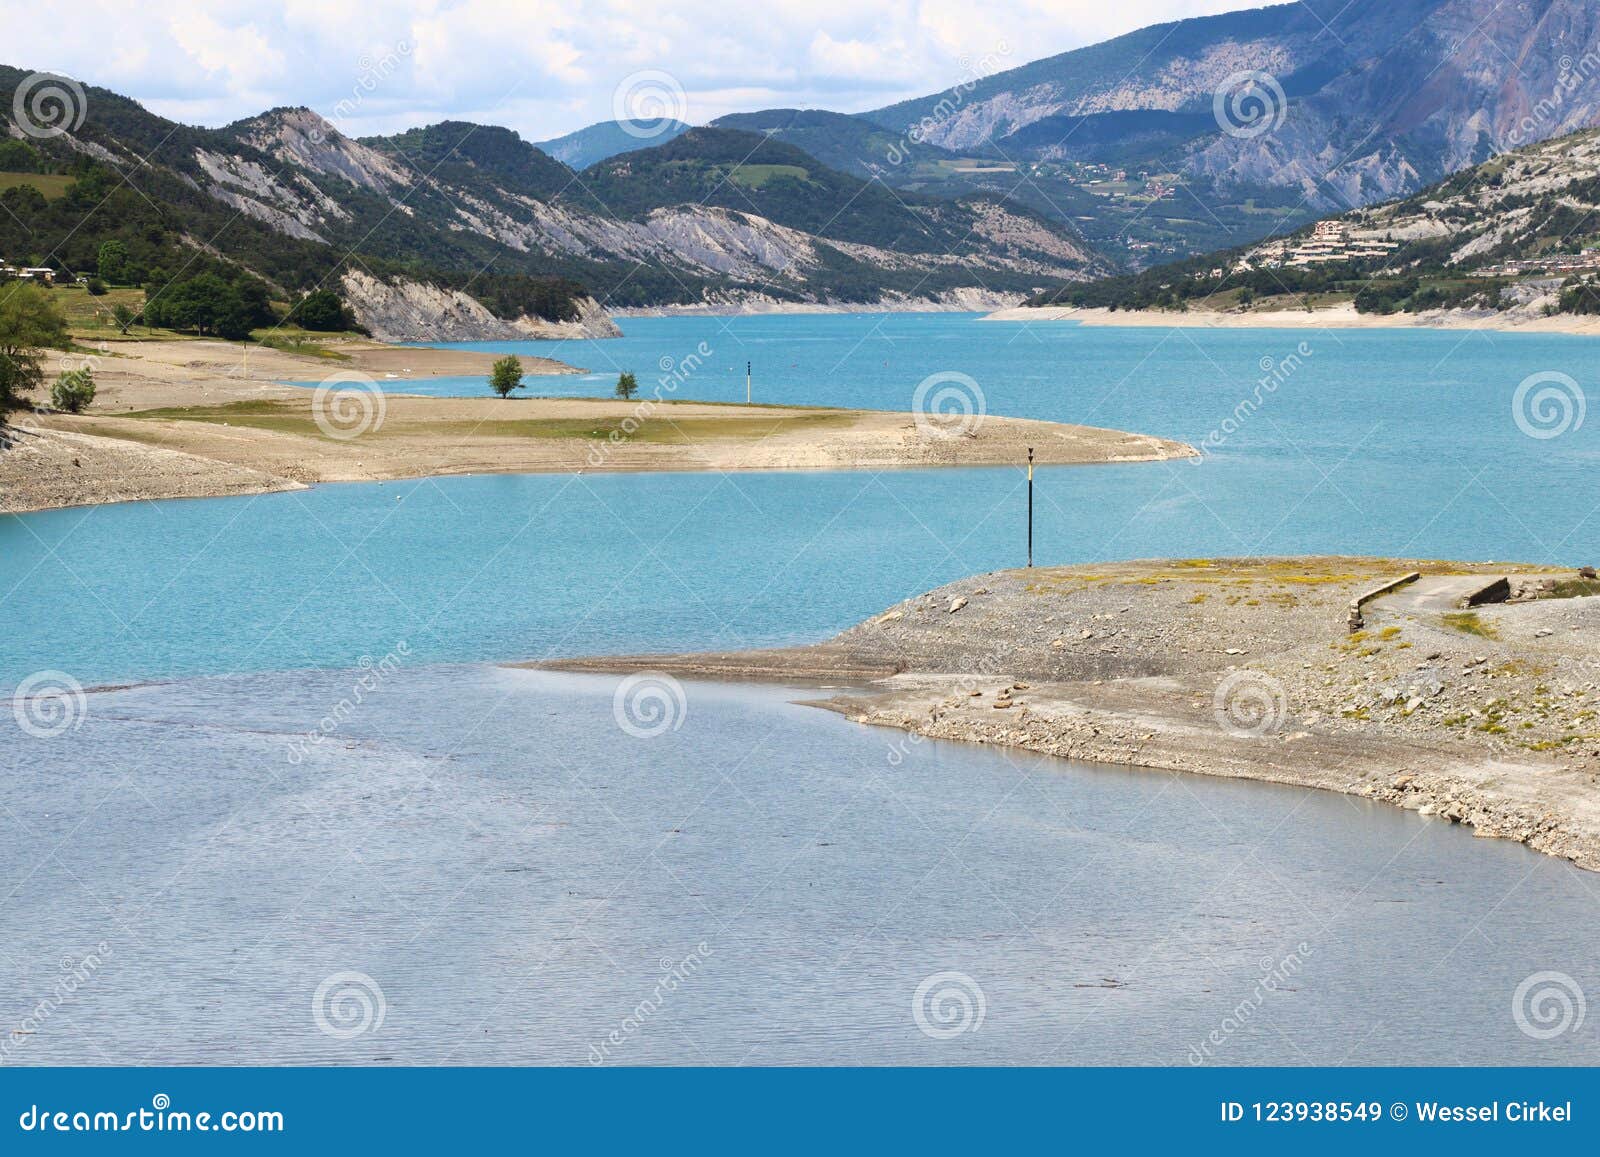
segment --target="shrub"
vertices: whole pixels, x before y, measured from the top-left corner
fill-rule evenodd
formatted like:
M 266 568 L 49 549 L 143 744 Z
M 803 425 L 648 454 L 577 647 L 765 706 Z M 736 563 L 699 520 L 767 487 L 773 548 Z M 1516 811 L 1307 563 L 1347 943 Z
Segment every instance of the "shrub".
M 80 413 L 91 404 L 95 395 L 95 386 L 91 370 L 87 367 L 62 372 L 56 379 L 51 392 L 51 404 L 55 409 L 71 413 Z

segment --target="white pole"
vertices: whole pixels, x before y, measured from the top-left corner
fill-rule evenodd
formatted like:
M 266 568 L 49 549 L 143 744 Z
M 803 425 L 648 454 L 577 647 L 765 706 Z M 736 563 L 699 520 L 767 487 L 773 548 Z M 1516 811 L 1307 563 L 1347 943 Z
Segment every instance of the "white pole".
M 751 404 L 751 369 L 752 363 L 747 360 L 747 374 L 746 378 L 747 392 L 747 404 Z

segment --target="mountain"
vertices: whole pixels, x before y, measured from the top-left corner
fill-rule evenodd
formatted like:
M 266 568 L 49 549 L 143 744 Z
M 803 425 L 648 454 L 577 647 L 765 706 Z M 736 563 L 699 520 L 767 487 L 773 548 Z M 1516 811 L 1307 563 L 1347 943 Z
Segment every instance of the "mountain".
M 653 150 L 620 154 L 579 174 L 503 128 L 450 121 L 387 137 L 353 140 L 309 109 L 281 108 L 214 130 L 175 124 L 114 93 L 87 87 L 82 124 L 52 139 L 34 140 L 0 115 L 0 129 L 26 142 L 29 164 L 70 190 L 63 198 L 6 192 L 0 223 L 0 255 L 29 263 L 93 270 L 101 241 L 121 239 L 144 272 L 253 271 L 287 296 L 320 284 L 341 288 L 363 322 L 381 336 L 434 339 L 615 332 L 600 308 L 767 302 L 893 304 L 963 301 L 978 306 L 1107 268 L 1074 233 L 991 195 L 954 202 L 902 195 L 844 174 L 781 142 L 727 130 L 695 129 Z M 23 72 L 0 67 L 0 110 L 9 110 Z
M 1289 236 L 1127 276 L 1062 288 L 1029 301 L 1036 305 L 1065 304 L 1119 308 L 1319 308 L 1351 302 L 1358 311 L 1384 314 L 1449 308 L 1537 317 L 1549 312 L 1600 313 L 1600 131 L 1586 130 L 1516 149 L 1451 176 L 1411 196 L 1329 217 Z
M 773 109 L 756 112 L 726 115 L 712 122 L 712 127 L 744 131 L 768 136 L 803 150 L 829 167 L 865 178 L 883 177 L 892 184 L 894 171 L 908 163 L 955 163 L 958 155 L 934 145 L 915 142 L 864 117 L 814 109 Z
M 662 121 L 608 121 L 598 123 L 554 139 L 535 143 L 539 150 L 573 169 L 582 170 L 618 154 L 662 144 L 688 131 L 691 126 L 679 121 L 669 119 Z
M 1043 194 L 1094 191 L 1101 202 L 1080 224 L 1091 243 L 1113 226 L 1134 222 L 1135 261 L 1193 252 L 1225 230 L 1235 243 L 1295 225 L 1317 215 L 1407 193 L 1502 150 L 1593 125 L 1600 116 L 1600 6 L 1589 0 L 1308 0 L 1291 4 L 1157 25 L 1109 41 L 968 81 L 946 91 L 863 114 L 892 132 L 912 132 L 944 150 L 1006 161 Z M 1175 209 L 1161 228 L 1140 230 L 1137 224 L 1168 205 Z M 1124 171 L 1119 181 L 1094 165 Z M 1164 192 L 1149 198 L 1152 181 Z

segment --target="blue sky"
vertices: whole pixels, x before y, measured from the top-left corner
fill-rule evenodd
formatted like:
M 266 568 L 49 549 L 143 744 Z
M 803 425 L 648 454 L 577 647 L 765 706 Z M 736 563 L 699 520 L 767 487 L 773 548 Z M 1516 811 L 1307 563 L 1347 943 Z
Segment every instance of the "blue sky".
M 755 4 L 681 0 L 659 6 L 626 0 L 208 0 L 163 6 L 130 5 L 123 0 L 74 0 L 69 21 L 59 6 L 0 0 L 0 23 L 7 31 L 4 62 L 32 70 L 56 71 L 121 92 L 174 119 L 215 126 L 277 105 L 308 104 L 352 135 L 387 132 L 452 117 L 506 125 L 536 141 L 623 113 L 649 116 L 664 110 L 698 124 L 728 112 L 792 106 L 858 111 L 943 89 L 977 74 L 997 71 L 1168 19 L 1259 6 L 1259 0 L 1020 0 L 983 5 L 967 0 L 768 0 Z

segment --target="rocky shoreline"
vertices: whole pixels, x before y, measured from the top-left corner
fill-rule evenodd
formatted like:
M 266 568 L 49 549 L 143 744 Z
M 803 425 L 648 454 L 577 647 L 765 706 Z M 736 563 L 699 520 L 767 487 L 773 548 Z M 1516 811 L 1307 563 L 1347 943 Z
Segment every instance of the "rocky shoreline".
M 752 652 L 615 657 L 562 661 L 545 666 L 582 671 L 657 670 L 684 677 L 852 681 L 860 689 L 816 703 L 861 723 L 898 728 L 919 737 L 991 744 L 1079 760 L 1281 783 L 1377 799 L 1600 870 L 1600 665 L 1593 658 L 1600 621 L 1600 583 L 1573 570 L 1418 560 L 1307 558 L 1297 559 L 1171 560 L 998 572 L 927 592 L 816 646 Z M 1366 601 L 1362 627 L 1349 627 L 1351 601 L 1414 571 L 1420 578 Z M 1461 608 L 1460 602 L 1480 596 L 1512 600 Z
M 1600 335 L 1600 315 L 1547 314 L 1529 307 L 1504 310 L 1436 310 L 1417 313 L 1375 314 L 1358 312 L 1350 303 L 1312 310 L 1259 308 L 1247 310 L 1118 310 L 1061 306 L 1017 306 L 995 310 L 979 320 L 997 322 L 1066 322 L 1089 326 L 1118 327 L 1292 329 L 1403 329 L 1490 330 L 1500 332 L 1561 334 L 1584 336 Z

